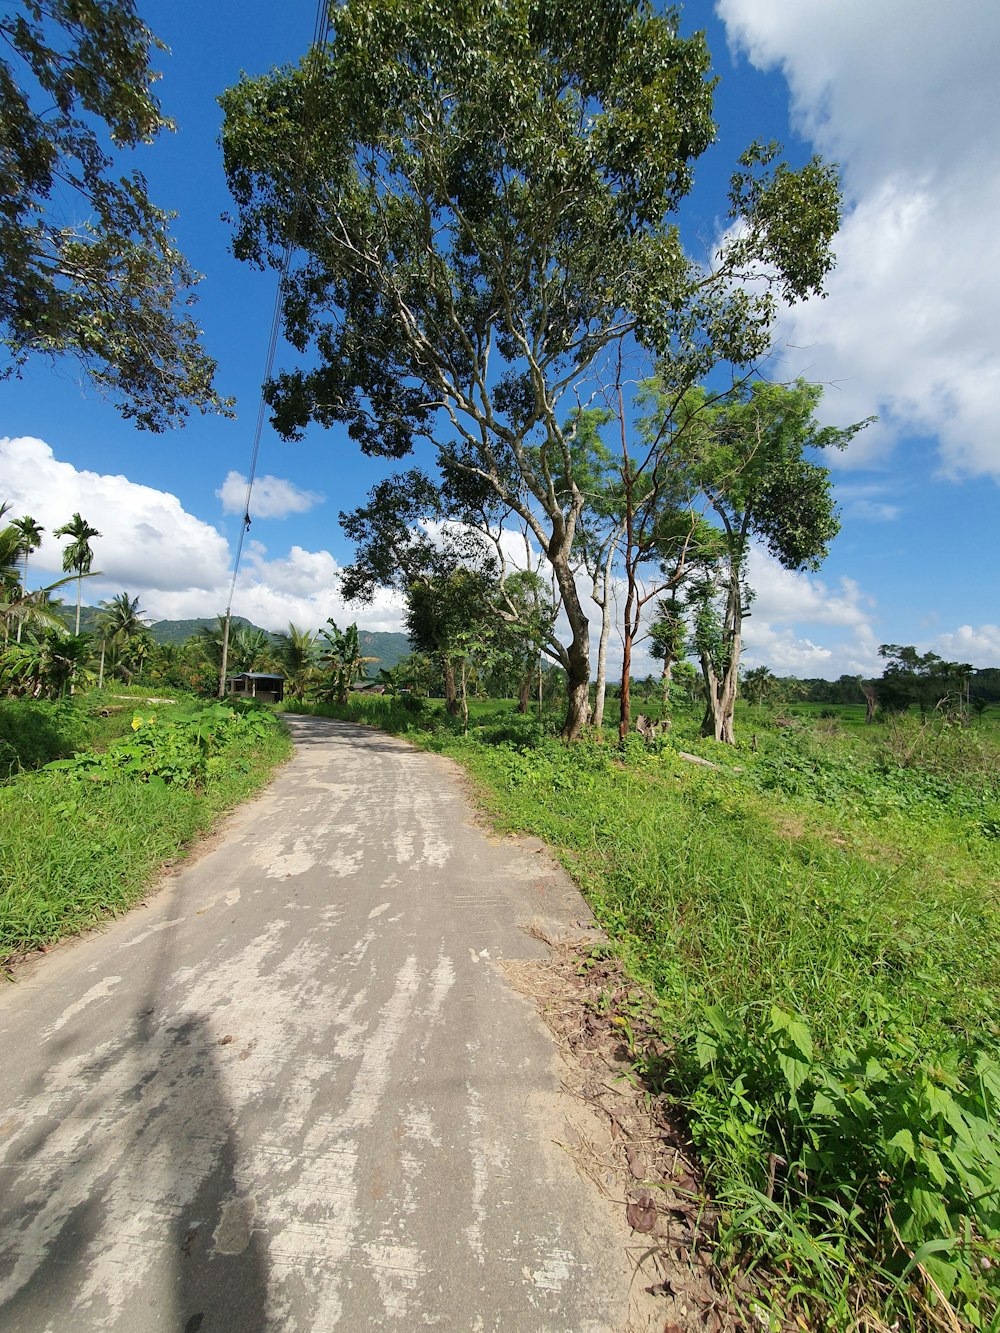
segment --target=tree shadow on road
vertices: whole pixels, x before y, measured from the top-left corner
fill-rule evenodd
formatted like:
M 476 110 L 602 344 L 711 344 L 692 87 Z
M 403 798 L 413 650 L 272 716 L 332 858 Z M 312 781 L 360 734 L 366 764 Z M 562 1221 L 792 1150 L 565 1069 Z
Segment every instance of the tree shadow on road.
M 136 1013 L 109 1040 L 94 1042 L 85 1012 L 75 1016 L 60 1035 L 42 1046 L 47 1062 L 20 1103 L 10 1108 L 6 1124 L 17 1123 L 4 1144 L 5 1187 L 0 1209 L 0 1324 L 9 1333 L 88 1328 L 168 1329 L 188 1333 L 227 1329 L 259 1333 L 267 1328 L 268 1261 L 264 1239 L 254 1225 L 256 1199 L 240 1180 L 238 1138 L 219 1067 L 218 1036 L 212 1033 L 208 1015 L 164 1008 L 166 989 L 175 967 L 170 946 L 165 944 Z

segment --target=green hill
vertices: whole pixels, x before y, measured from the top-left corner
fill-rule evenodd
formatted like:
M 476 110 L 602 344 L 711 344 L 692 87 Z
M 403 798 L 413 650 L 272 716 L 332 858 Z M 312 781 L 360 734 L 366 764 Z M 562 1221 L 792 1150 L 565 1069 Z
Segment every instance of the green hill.
M 407 635 L 397 632 L 360 631 L 359 635 L 363 656 L 378 657 L 378 661 L 369 665 L 368 675 L 375 677 L 380 669 L 390 669 L 412 652 Z M 161 620 L 150 625 L 150 634 L 155 642 L 161 644 L 181 644 L 196 634 L 201 627 L 216 627 L 217 617 Z M 81 633 L 93 633 L 96 619 L 100 612 L 98 607 L 82 606 L 81 611 Z M 233 616 L 233 625 L 260 629 L 245 617 Z M 76 608 L 68 604 L 62 611 L 71 629 Z
M 150 633 L 155 642 L 163 644 L 182 644 L 189 638 L 195 636 L 202 627 L 216 628 L 218 621 L 217 617 L 198 618 L 160 621 L 150 624 Z M 232 616 L 232 627 L 245 626 L 252 629 L 259 629 L 253 623 L 244 617 Z

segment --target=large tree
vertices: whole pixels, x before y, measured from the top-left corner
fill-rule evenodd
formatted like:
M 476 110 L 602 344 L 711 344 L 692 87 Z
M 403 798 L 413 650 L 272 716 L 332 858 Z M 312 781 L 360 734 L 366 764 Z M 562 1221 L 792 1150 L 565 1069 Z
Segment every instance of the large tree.
M 797 173 L 776 162 L 770 148 L 750 148 L 732 182 L 731 211 L 741 221 L 707 265 L 692 258 L 683 247 L 675 216 L 693 181 L 693 164 L 715 139 L 708 54 L 702 33 L 681 37 L 677 15 L 638 0 L 477 0 L 459 7 L 419 0 L 354 0 L 331 11 L 331 40 L 298 68 L 243 80 L 222 97 L 224 164 L 237 207 L 234 251 L 240 259 L 283 266 L 286 245 L 297 249 L 284 290 L 285 333 L 306 359 L 267 387 L 277 429 L 293 439 L 311 422 L 346 424 L 349 436 L 367 453 L 401 458 L 420 436 L 435 443 L 440 461 L 477 479 L 526 524 L 553 567 L 569 626 L 567 737 L 577 736 L 587 717 L 590 631 L 574 578 L 573 547 L 585 497 L 574 477 L 571 443 L 562 427 L 567 408 L 589 401 L 588 380 L 616 348 L 640 346 L 684 360 L 693 382 L 720 359 L 746 363 L 767 346 L 776 292 L 791 300 L 818 290 L 832 262 L 829 244 L 840 217 L 835 174 L 815 159 Z
M 94 384 L 116 401 L 121 413 L 139 426 L 158 431 L 184 417 L 192 405 L 204 410 L 226 408 L 212 387 L 215 364 L 200 347 L 200 332 L 189 311 L 198 277 L 175 248 L 170 235 L 171 215 L 153 204 L 138 170 L 115 176 L 116 158 L 172 127 L 151 90 L 158 75 L 150 68 L 151 51 L 164 49 L 141 20 L 131 0 L 13 0 L 0 15 L 0 325 L 0 343 L 9 355 L 0 375 L 13 373 L 32 355 L 74 354 Z

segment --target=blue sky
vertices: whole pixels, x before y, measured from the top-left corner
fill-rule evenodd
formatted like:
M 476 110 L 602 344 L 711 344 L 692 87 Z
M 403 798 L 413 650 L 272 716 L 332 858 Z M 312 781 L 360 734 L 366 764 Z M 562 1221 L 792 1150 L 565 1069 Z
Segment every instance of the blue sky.
M 723 0 L 685 7 L 683 27 L 706 27 L 720 84 L 716 106 L 720 140 L 697 168 L 697 186 L 683 223 L 689 245 L 709 245 L 724 223 L 727 178 L 740 150 L 753 138 L 779 138 L 795 162 L 818 150 L 841 165 L 847 207 L 828 296 L 785 313 L 772 372 L 780 378 L 801 373 L 827 386 L 822 413 L 840 424 L 876 413 L 881 421 L 833 462 L 843 528 L 820 575 L 790 575 L 756 552 L 749 571 L 758 595 L 747 628 L 747 661 L 806 676 L 879 671 L 878 643 L 903 641 L 978 665 L 1000 665 L 1000 577 L 996 555 L 1000 465 L 1000 230 L 1000 175 L 995 158 L 1000 136 L 1000 7 L 991 0 L 958 0 L 946 10 L 928 0 L 839 0 Z M 193 265 L 204 274 L 198 311 L 208 348 L 219 361 L 218 386 L 238 399 L 237 421 L 201 416 L 165 436 L 138 432 L 81 381 L 74 363 L 34 363 L 19 381 L 0 382 L 0 496 L 52 529 L 79 509 L 100 531 L 88 601 L 128 589 L 154 619 L 216 614 L 226 604 L 275 288 L 274 275 L 256 273 L 230 258 L 216 96 L 244 70 L 253 74 L 298 58 L 313 31 L 313 3 L 177 3 L 139 7 L 172 53 L 159 57 L 161 100 L 179 129 L 137 155 L 155 201 L 178 211 L 175 236 Z M 344 608 L 336 589 L 336 570 L 351 557 L 336 514 L 357 504 L 390 465 L 362 459 L 339 431 L 311 431 L 304 443 L 285 444 L 266 428 L 258 468 L 257 505 L 233 609 L 270 628 L 320 624 L 330 615 L 375 629 L 399 628 L 399 606 L 388 594 L 369 607 Z M 60 545 L 48 536 L 32 559 L 32 583 L 60 569 Z M 279 346 L 277 365 L 287 364 L 292 352 Z

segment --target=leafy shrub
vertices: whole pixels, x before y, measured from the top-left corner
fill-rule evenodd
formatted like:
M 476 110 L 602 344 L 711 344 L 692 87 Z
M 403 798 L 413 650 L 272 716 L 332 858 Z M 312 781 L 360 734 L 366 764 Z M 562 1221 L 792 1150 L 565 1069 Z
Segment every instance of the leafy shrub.
M 231 705 L 215 704 L 198 708 L 187 715 L 159 722 L 155 714 L 135 714 L 132 721 L 133 736 L 115 743 L 102 753 L 82 752 L 71 758 L 57 760 L 46 766 L 46 771 L 57 771 L 98 782 L 124 777 L 137 778 L 154 784 L 201 785 L 217 763 L 218 750 L 240 740 L 250 745 L 275 725 L 266 710 L 241 702 Z
M 137 714 L 134 733 L 102 754 L 85 753 L 20 776 L 0 788 L 0 837 L 5 853 L 0 860 L 0 959 L 41 946 L 128 907 L 145 891 L 158 866 L 178 852 L 192 835 L 210 824 L 214 816 L 259 787 L 291 749 L 279 721 L 265 709 L 241 704 L 231 707 L 214 704 L 177 721 Z
M 36 767 L 86 744 L 91 730 L 86 712 L 71 701 L 56 701 L 0 700 L 0 781 L 22 770 Z
M 906 1017 L 886 1011 L 870 1033 L 827 1053 L 819 1053 L 805 1021 L 775 1005 L 765 1025 L 746 1012 L 730 1016 L 709 1006 L 680 1066 L 687 1087 L 693 1137 L 715 1167 L 728 1203 L 737 1208 L 761 1196 L 818 1235 L 847 1231 L 854 1245 L 902 1283 L 919 1269 L 928 1281 L 930 1298 L 957 1304 L 968 1328 L 985 1329 L 998 1309 L 1000 1241 L 1000 1066 L 984 1053 L 954 1048 L 930 1055 L 907 1030 Z M 768 1249 L 785 1244 L 794 1227 L 775 1229 L 772 1217 L 756 1237 Z

